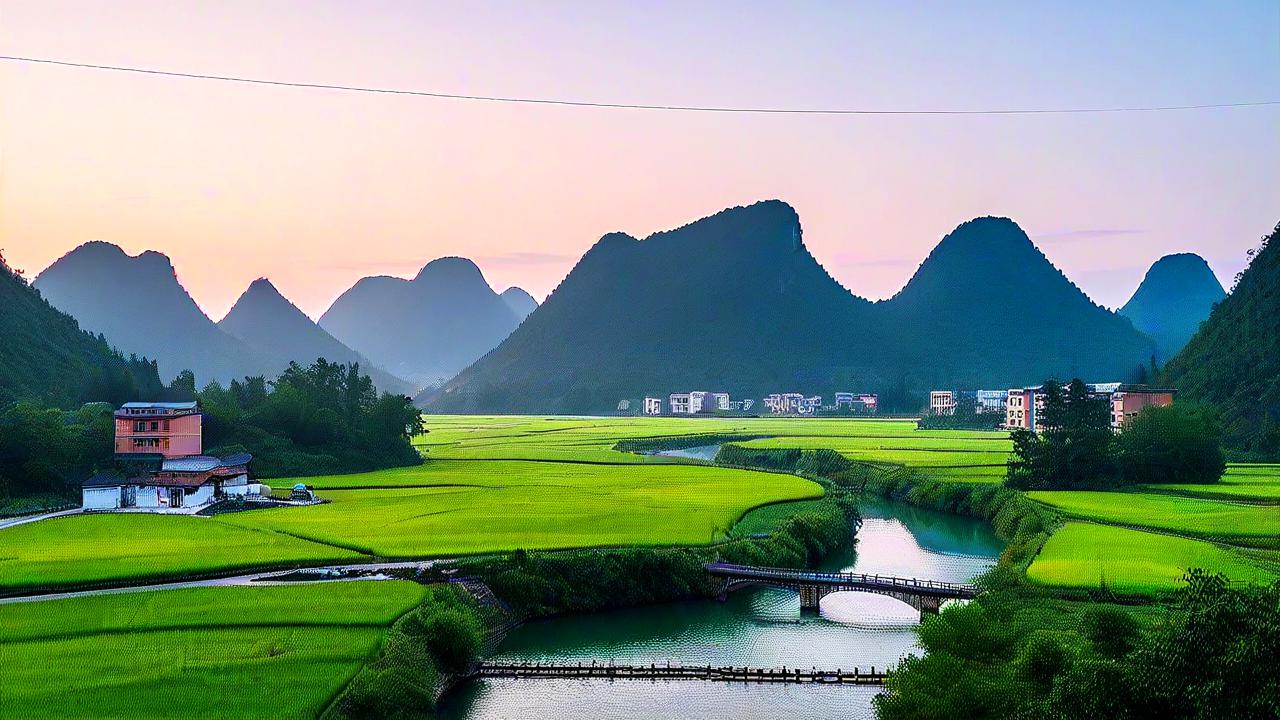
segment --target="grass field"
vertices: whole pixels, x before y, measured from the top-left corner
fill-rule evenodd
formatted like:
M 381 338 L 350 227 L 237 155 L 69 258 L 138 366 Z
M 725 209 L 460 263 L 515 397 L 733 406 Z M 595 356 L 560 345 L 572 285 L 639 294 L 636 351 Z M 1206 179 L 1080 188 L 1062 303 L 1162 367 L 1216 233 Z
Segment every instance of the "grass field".
M 770 502 L 821 497 L 820 485 L 794 476 L 711 467 L 668 465 L 619 466 L 559 463 L 447 461 L 429 463 L 447 468 L 410 468 L 345 477 L 353 486 L 385 484 L 403 486 L 392 490 L 327 490 L 321 494 L 333 502 L 320 506 L 257 511 L 222 517 L 224 522 L 252 529 L 273 530 L 386 557 L 420 557 L 510 550 L 629 545 L 706 544 L 722 536 L 747 509 Z M 414 477 L 440 483 L 433 487 L 407 487 Z
M 1081 491 L 1034 491 L 1027 494 L 1033 499 L 1047 504 L 1072 517 L 1099 521 L 1111 524 L 1143 527 L 1202 538 L 1260 547 L 1280 547 L 1280 512 L 1274 507 L 1230 503 L 1206 499 L 1149 493 L 1124 493 Z
M 111 580 L 132 580 L 174 577 L 193 570 L 216 571 L 295 563 L 314 564 L 342 561 L 359 561 L 363 556 L 349 550 L 322 545 L 275 532 L 232 525 L 217 518 L 139 514 L 73 515 L 0 530 L 0 589 L 35 586 L 46 587 Z
M 1177 589 L 1186 570 L 1197 567 L 1219 572 L 1234 580 L 1270 583 L 1280 577 L 1280 553 L 1246 553 L 1204 541 L 1087 522 L 1071 521 L 1053 534 L 1028 569 L 1027 576 L 1032 582 L 1066 588 L 1097 589 L 1103 586 L 1122 593 L 1146 594 Z
M 1200 497 L 1247 501 L 1269 504 L 1280 504 L 1280 465 L 1256 465 L 1234 464 L 1229 466 L 1226 473 L 1219 482 L 1207 485 L 1159 484 L 1146 486 L 1148 489 Z
M 0 718 L 314 718 L 378 648 L 389 624 L 421 600 L 424 588 L 413 583 L 388 581 L 264 587 L 225 587 L 161 591 L 0 605 Z

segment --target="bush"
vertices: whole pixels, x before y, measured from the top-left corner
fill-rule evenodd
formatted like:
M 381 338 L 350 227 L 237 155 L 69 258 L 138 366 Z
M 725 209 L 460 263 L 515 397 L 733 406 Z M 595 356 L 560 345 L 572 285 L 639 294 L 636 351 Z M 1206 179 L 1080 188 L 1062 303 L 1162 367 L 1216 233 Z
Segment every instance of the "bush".
M 1107 658 L 1116 659 L 1122 657 L 1132 649 L 1139 635 L 1138 625 L 1130 614 L 1120 609 L 1108 606 L 1099 606 L 1086 612 L 1083 618 L 1082 628 L 1084 635 L 1092 644 L 1096 652 Z
M 1180 403 L 1169 406 L 1146 408 L 1129 420 L 1117 438 L 1118 460 L 1125 483 L 1211 483 L 1219 480 L 1226 468 L 1221 442 L 1222 431 L 1216 413 L 1207 406 L 1188 403 Z
M 478 656 L 484 632 L 480 611 L 466 592 L 453 586 L 431 586 L 419 606 L 398 620 L 391 628 L 378 658 L 363 667 L 324 714 L 326 720 L 350 719 L 354 720 L 420 717 L 432 712 L 441 689 L 442 675 L 465 672 Z

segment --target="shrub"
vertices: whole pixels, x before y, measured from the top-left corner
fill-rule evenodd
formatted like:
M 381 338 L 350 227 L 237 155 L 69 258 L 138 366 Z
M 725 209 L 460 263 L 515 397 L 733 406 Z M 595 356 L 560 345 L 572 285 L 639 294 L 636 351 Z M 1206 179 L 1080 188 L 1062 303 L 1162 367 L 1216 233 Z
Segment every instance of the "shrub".
M 1124 481 L 1131 484 L 1146 483 L 1210 483 L 1218 481 L 1225 470 L 1225 459 L 1221 444 L 1221 427 L 1215 412 L 1207 406 L 1189 403 L 1179 403 L 1170 406 L 1146 408 L 1129 420 L 1117 438 L 1118 460 Z

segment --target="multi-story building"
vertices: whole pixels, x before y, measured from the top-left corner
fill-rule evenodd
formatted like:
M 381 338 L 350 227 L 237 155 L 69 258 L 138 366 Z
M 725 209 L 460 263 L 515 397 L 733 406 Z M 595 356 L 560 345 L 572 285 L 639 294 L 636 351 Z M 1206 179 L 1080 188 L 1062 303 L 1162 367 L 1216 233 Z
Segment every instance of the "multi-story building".
M 1120 385 L 1110 394 L 1112 425 L 1113 430 L 1121 430 L 1128 421 L 1146 407 L 1159 406 L 1167 406 L 1173 404 L 1175 391 L 1168 388 L 1153 388 L 1143 385 Z
M 973 398 L 975 412 L 980 414 L 987 413 L 996 413 L 1005 412 L 1007 403 L 1008 390 L 975 390 Z
M 643 403 L 643 414 L 648 415 L 660 415 L 662 412 L 662 402 L 661 398 L 653 397 L 645 397 Z
M 1035 388 L 1012 388 L 1007 391 L 1006 402 L 1006 417 L 1005 428 L 1012 430 L 1020 429 L 1029 430 L 1034 429 L 1037 401 L 1043 406 L 1043 399 L 1037 397 L 1041 394 L 1038 387 Z
M 1110 382 L 1086 384 L 1090 397 L 1107 398 L 1111 407 L 1111 425 L 1113 430 L 1120 430 L 1128 420 L 1146 407 L 1172 405 L 1175 390 Z M 1045 403 L 1045 396 L 1041 386 L 1029 388 L 1014 388 L 1007 391 L 1005 428 L 1043 431 L 1042 415 Z
M 167 458 L 198 455 L 202 452 L 202 417 L 196 402 L 178 402 L 162 403 L 128 402 L 114 413 L 115 434 L 114 453 L 122 455 L 159 455 Z
M 935 390 L 930 392 L 930 414 L 935 415 L 954 415 L 957 407 L 956 396 L 955 392 L 948 390 Z
M 809 397 L 803 397 L 799 404 L 798 413 L 804 415 L 810 415 L 815 414 L 822 409 L 822 396 L 811 396 Z
M 874 394 L 858 394 L 850 392 L 836 392 L 834 408 L 837 412 L 846 409 L 855 412 L 875 413 L 878 407 L 878 396 Z
M 805 395 L 798 393 L 777 393 L 768 395 L 764 399 L 764 403 L 771 413 L 776 415 L 799 414 L 802 403 L 805 401 Z
M 731 399 L 729 393 L 711 393 L 712 403 L 712 409 L 719 411 L 729 411 L 731 408 Z
M 674 415 L 683 414 L 692 414 L 691 393 L 674 393 L 669 395 L 668 402 L 669 412 Z

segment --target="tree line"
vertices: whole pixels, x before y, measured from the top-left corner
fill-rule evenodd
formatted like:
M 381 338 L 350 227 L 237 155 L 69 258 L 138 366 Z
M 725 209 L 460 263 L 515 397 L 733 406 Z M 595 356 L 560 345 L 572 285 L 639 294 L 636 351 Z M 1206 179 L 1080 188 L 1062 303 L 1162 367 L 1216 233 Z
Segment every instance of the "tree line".
M 1012 431 L 1013 452 L 1007 466 L 1006 485 L 1020 489 L 1104 489 L 1147 483 L 1211 483 L 1219 480 L 1226 468 L 1221 425 L 1212 407 L 1195 403 L 1177 403 L 1167 406 L 1150 406 L 1127 420 L 1121 432 L 1112 432 L 1110 399 L 1091 392 L 1083 381 L 1076 379 L 1064 386 L 1052 379 L 1043 384 L 1044 407 L 1036 409 L 1036 429 Z

